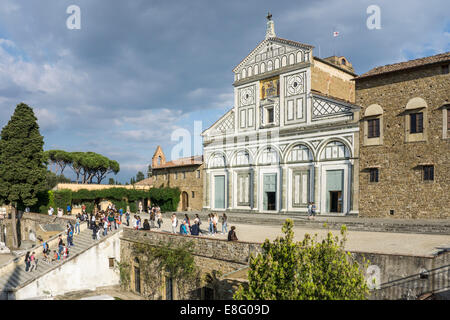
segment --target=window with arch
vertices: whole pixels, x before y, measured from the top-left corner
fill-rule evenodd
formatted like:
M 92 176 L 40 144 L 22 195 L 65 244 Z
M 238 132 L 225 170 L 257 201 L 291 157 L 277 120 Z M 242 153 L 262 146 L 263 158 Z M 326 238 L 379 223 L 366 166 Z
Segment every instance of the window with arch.
M 242 150 L 237 153 L 235 161 L 235 165 L 239 166 L 240 165 L 249 165 L 250 161 L 249 154 L 247 151 Z
M 261 68 L 260 69 L 261 73 L 264 73 L 266 70 L 265 71 L 266 67 L 264 62 L 262 63 L 261 64 Z
M 274 68 L 277 69 L 280 67 L 280 62 L 279 58 L 277 58 L 275 59 Z
M 277 151 L 273 148 L 272 147 L 268 147 L 261 153 L 260 158 L 260 163 L 263 164 L 277 164 L 278 162 L 278 155 Z
M 225 159 L 223 155 L 217 154 L 215 155 L 214 155 L 210 162 L 210 167 L 212 168 L 216 168 L 225 167 Z
M 259 72 L 259 67 L 260 66 L 256 65 L 254 67 L 254 73 L 253 71 L 254 75 L 257 75 Z
M 337 141 L 332 141 L 334 142 L 329 142 L 322 151 L 320 159 L 323 160 L 348 159 L 350 156 L 349 150 L 345 144 L 341 142 Z
M 409 100 L 405 108 L 404 114 L 405 116 L 405 141 L 408 142 L 426 141 L 427 137 L 427 103 L 422 97 L 416 97 Z
M 267 64 L 267 71 L 272 71 L 273 67 L 273 63 L 270 59 Z
M 289 64 L 291 65 L 295 63 L 295 58 L 294 54 L 290 54 L 289 57 Z
M 287 162 L 303 162 L 312 161 L 313 159 L 312 154 L 310 150 L 307 146 L 303 145 L 296 145 L 296 146 L 292 148 L 288 155 L 287 160 Z
M 372 104 L 365 109 L 364 116 L 363 128 L 364 136 L 364 145 L 381 145 L 383 142 L 383 110 L 381 106 L 377 104 Z

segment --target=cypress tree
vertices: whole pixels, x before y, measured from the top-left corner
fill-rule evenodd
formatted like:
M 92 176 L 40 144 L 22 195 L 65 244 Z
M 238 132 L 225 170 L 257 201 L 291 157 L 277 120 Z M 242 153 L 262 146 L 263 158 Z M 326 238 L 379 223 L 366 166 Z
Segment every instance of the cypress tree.
M 22 102 L 16 106 L 15 111 L 7 125 L 2 130 L 0 136 L 0 202 L 12 205 L 14 209 L 21 209 L 35 205 L 38 200 L 38 192 L 45 191 L 47 167 L 46 169 L 43 147 L 44 140 L 40 133 L 38 124 L 32 108 Z

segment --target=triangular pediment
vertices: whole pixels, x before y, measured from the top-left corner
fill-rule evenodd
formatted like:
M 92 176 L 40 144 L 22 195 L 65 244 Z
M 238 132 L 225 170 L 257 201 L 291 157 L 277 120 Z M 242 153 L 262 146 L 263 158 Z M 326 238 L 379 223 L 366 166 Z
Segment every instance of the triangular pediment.
M 301 50 L 306 52 L 311 50 L 314 47 L 309 45 L 297 42 L 276 37 L 273 38 L 265 39 L 242 60 L 233 70 L 233 72 L 239 72 L 241 68 L 246 67 L 255 63 L 259 62 L 280 56 L 280 57 L 288 53 Z
M 207 129 L 203 131 L 202 135 L 205 136 L 205 135 L 209 136 L 222 135 L 228 132 L 233 131 L 234 131 L 234 112 L 233 107 L 210 127 Z

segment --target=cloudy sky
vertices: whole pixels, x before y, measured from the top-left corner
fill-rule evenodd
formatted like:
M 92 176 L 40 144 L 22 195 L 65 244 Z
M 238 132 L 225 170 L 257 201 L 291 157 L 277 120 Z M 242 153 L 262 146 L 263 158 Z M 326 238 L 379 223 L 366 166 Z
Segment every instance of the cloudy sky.
M 201 121 L 204 130 L 233 106 L 232 70 L 265 36 L 267 10 L 272 13 L 277 36 L 313 45 L 315 55 L 323 58 L 334 54 L 345 55 L 354 66 L 356 73 L 361 74 L 374 67 L 449 51 L 450 47 L 450 4 L 449 0 L 405 1 L 317 0 L 313 1 L 293 0 L 288 1 L 246 0 L 217 1 L 213 0 L 141 0 L 119 1 L 97 0 L 2 0 L 0 4 L 0 126 L 5 125 L 19 101 L 34 107 L 45 142 L 44 149 L 61 149 L 69 151 L 95 151 L 121 163 L 121 171 L 116 178 L 123 182 L 128 181 L 139 169 L 145 172 L 157 145 L 161 145 L 170 160 L 173 147 L 180 141 L 171 141 L 172 135 L 184 129 L 191 132 L 194 149 L 194 121 Z M 381 30 L 369 30 L 365 22 L 369 16 L 366 11 L 370 5 L 378 5 L 381 10 Z M 65 12 L 70 5 L 77 5 L 81 10 L 81 30 L 67 29 L 66 22 L 70 15 Z M 340 31 L 339 37 L 333 39 L 333 30 Z

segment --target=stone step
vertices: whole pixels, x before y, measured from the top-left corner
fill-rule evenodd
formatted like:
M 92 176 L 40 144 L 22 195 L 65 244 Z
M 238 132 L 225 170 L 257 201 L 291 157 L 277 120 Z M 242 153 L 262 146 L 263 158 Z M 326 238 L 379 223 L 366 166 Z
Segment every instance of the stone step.
M 31 272 L 25 272 L 25 265 L 20 265 L 13 271 L 0 277 L 0 288 L 15 288 L 31 280 L 38 278 L 57 266 L 65 263 L 65 260 L 50 262 L 43 259 L 42 251 L 37 252 L 37 268 Z M 73 240 L 74 246 L 69 248 L 69 258 L 73 257 L 81 253 L 85 250 L 94 246 L 101 240 L 105 238 L 101 232 L 100 240 L 96 240 L 92 239 L 92 230 L 88 229 L 79 234 L 75 235 Z M 109 231 L 107 237 L 108 237 L 120 231 L 120 229 L 117 230 Z M 50 248 L 51 252 L 58 249 L 56 248 Z M 63 238 L 64 242 L 68 239 Z

